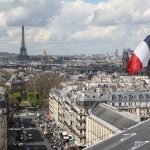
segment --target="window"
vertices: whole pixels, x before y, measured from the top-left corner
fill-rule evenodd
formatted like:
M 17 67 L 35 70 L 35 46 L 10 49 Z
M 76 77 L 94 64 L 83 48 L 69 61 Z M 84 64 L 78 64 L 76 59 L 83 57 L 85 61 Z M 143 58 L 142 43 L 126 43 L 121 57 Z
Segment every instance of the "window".
M 133 100 L 133 96 L 131 95 L 129 95 L 129 100 Z
M 127 98 L 127 96 L 124 96 L 124 100 L 128 99 Z
M 116 96 L 114 95 L 112 95 L 112 100 L 116 100 Z
M 150 97 L 149 94 L 146 94 L 146 100 L 149 100 Z
M 122 95 L 119 95 L 119 100 L 122 100 L 123 99 Z
M 144 96 L 143 98 L 143 95 L 140 94 L 139 96 L 139 100 L 143 100 Z

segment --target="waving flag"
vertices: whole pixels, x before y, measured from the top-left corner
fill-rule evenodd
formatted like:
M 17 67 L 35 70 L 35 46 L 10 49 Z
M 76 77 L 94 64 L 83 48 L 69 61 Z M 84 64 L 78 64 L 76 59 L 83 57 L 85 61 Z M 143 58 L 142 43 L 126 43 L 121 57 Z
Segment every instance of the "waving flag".
M 130 74 L 134 74 L 138 71 L 142 69 L 143 67 L 147 67 L 149 59 L 150 59 L 150 35 L 148 35 L 137 47 L 133 53 L 130 59 L 128 66 L 128 70 Z

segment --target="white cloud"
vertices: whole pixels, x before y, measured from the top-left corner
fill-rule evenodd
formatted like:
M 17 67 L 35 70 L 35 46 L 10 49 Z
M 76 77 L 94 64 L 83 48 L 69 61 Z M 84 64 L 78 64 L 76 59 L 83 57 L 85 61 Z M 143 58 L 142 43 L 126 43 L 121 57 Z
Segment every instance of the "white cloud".
M 146 21 L 150 21 L 150 18 L 148 18 L 150 15 L 149 10 L 148 12 L 150 5 L 150 1 L 145 0 L 141 1 L 133 0 L 128 1 L 124 0 L 110 0 L 110 1 L 98 4 L 93 17 L 93 23 L 97 24 L 98 25 L 102 25 L 119 24 L 136 23 L 142 23 Z
M 113 38 L 114 31 L 115 32 L 117 32 L 117 27 L 115 26 L 102 27 L 94 26 L 88 26 L 86 30 L 84 31 L 79 31 L 75 33 L 72 37 L 73 39 L 78 40 L 86 40 L 84 39 L 88 40 L 93 39 L 103 38 L 108 37 L 106 38 L 110 37 Z
M 33 0 L 7 0 L 2 2 L 6 9 L 4 11 L 1 5 L 0 9 L 2 13 L 3 12 L 5 14 L 6 20 L 6 24 L 12 26 L 18 26 L 21 24 L 23 24 L 31 26 L 42 26 L 46 25 L 49 20 L 58 13 L 59 9 L 61 6 L 61 2 L 58 0 L 39 0 L 41 1 Z
M 62 40 L 70 38 L 70 36 L 74 33 L 78 31 L 83 30 L 86 28 L 87 24 L 86 19 L 94 12 L 95 6 L 96 5 L 86 3 L 82 1 L 74 1 L 72 2 L 64 3 L 60 11 L 60 12 L 59 16 L 55 17 L 53 21 L 49 24 L 49 27 L 56 30 L 58 32 L 55 32 L 56 36 L 60 39 L 58 40 L 62 39 Z
M 5 17 L 4 13 L 0 12 L 0 26 L 2 26 L 6 25 L 6 20 L 4 19 Z
M 19 7 L 13 9 L 9 11 L 6 15 L 6 21 L 8 25 L 15 25 L 13 24 L 17 25 L 19 22 L 19 25 L 24 23 L 24 21 L 27 21 L 29 16 L 30 16 L 30 15 L 27 9 L 19 6 Z
M 57 53 L 58 50 L 61 49 L 63 54 L 66 53 L 71 53 L 71 50 L 83 53 L 82 52 L 81 49 L 86 49 L 91 53 L 92 53 L 91 49 L 94 48 L 93 52 L 96 53 L 104 52 L 103 50 L 108 49 L 124 48 L 129 47 L 134 48 L 138 43 L 141 40 L 149 33 L 150 29 L 150 1 L 146 0 L 129 0 L 131 1 L 123 0 L 109 0 L 105 2 L 100 2 L 97 4 L 88 3 L 83 0 L 40 0 L 0 0 L 1 4 L 0 9 L 0 26 L 16 27 L 16 29 L 6 28 L 5 30 L 0 28 L 0 40 L 8 40 L 16 42 L 20 42 L 21 29 L 18 27 L 25 23 L 25 31 L 26 39 L 29 49 L 31 45 L 32 50 L 36 49 L 36 46 L 43 49 L 53 49 Z M 55 44 L 51 45 L 54 41 Z M 9 43 L 5 46 L 8 47 Z M 38 42 L 40 45 L 37 46 Z M 102 51 L 99 51 L 100 48 Z

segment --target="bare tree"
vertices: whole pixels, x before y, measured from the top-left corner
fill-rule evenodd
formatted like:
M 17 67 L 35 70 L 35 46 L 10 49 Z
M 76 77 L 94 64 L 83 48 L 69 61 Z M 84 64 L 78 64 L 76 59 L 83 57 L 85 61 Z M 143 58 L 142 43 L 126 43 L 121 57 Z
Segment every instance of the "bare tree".
M 43 72 L 45 73 L 42 73 L 34 75 L 34 76 L 31 80 L 27 82 L 26 87 L 26 91 L 29 92 L 38 92 L 40 96 L 40 99 L 44 99 L 49 97 L 48 96 L 50 89 L 54 87 L 58 87 L 60 84 L 64 79 L 65 78 L 60 77 L 59 74 L 55 73 Z

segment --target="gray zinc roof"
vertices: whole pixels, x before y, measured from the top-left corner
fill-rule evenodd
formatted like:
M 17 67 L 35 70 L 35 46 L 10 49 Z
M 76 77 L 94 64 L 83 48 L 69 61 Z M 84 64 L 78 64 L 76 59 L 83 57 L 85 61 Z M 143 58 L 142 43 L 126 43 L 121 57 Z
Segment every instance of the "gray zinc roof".
M 106 107 L 105 105 L 100 104 L 92 111 L 92 115 L 93 115 L 99 118 L 112 125 L 116 128 L 120 129 L 118 130 L 123 130 L 132 126 L 136 124 L 137 124 L 137 122 L 133 120 L 129 119 L 129 118 L 122 115 L 120 115 L 122 114 L 116 111 L 114 111 Z

